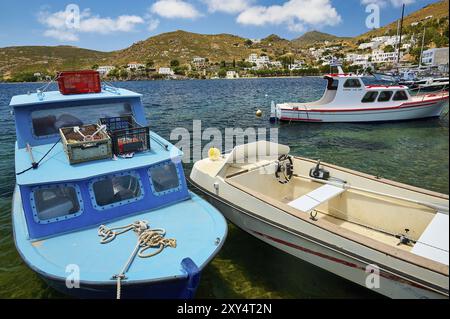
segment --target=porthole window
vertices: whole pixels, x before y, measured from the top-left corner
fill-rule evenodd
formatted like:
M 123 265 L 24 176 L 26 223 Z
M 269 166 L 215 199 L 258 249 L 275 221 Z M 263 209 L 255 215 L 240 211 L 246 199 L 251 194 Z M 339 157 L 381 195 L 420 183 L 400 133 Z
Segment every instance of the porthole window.
M 139 200 L 143 198 L 144 192 L 140 180 L 139 175 L 134 173 L 122 173 L 99 178 L 90 183 L 90 192 L 93 200 L 93 204 L 96 209 L 105 209 L 128 204 Z
M 148 171 L 152 187 L 153 192 L 157 195 L 162 195 L 179 190 L 181 186 L 180 185 L 180 176 L 178 172 L 177 168 L 173 162 L 169 162 L 150 167 Z
M 63 185 L 40 186 L 33 189 L 31 193 L 31 203 L 34 220 L 38 223 L 48 223 L 60 221 L 75 217 L 81 214 L 83 208 L 80 191 L 77 185 L 69 184 L 61 184 Z

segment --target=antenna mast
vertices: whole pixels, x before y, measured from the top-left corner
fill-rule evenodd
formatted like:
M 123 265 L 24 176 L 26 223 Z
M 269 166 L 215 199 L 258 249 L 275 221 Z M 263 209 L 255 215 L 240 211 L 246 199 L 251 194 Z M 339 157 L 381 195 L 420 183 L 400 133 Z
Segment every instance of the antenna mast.
M 402 7 L 402 14 L 400 28 L 400 34 L 398 47 L 397 56 L 397 66 L 399 65 L 400 59 L 400 52 L 402 41 L 403 23 L 404 18 L 405 4 L 403 4 Z

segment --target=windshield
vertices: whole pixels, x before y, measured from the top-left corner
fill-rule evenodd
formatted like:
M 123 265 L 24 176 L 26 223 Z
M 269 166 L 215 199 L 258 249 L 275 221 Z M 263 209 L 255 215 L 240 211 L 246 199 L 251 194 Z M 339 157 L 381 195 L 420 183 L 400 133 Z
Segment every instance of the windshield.
M 37 137 L 45 137 L 59 134 L 59 128 L 78 126 L 97 123 L 100 118 L 107 117 L 115 117 L 128 115 L 132 115 L 132 109 L 130 103 L 114 103 L 112 104 L 103 104 L 80 106 L 55 108 L 44 110 L 38 110 L 31 113 L 34 135 Z

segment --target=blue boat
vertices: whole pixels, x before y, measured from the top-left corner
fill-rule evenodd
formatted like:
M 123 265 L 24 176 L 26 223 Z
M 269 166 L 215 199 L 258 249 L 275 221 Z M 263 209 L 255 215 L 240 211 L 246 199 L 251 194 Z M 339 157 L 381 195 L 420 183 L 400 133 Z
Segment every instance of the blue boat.
M 220 250 L 226 238 L 227 224 L 222 215 L 208 203 L 188 190 L 181 162 L 182 152 L 152 131 L 148 134 L 150 149 L 123 157 L 117 156 L 75 164 L 71 164 L 60 137 L 60 129 L 66 127 L 78 127 L 96 122 L 101 118 L 131 117 L 144 128 L 147 124 L 140 94 L 124 89 L 103 86 L 100 93 L 62 95 L 59 91 L 43 92 L 14 96 L 10 103 L 15 116 L 17 141 L 15 148 L 16 185 L 12 205 L 12 222 L 16 247 L 24 262 L 50 285 L 62 293 L 81 298 L 193 298 L 199 283 L 201 272 Z

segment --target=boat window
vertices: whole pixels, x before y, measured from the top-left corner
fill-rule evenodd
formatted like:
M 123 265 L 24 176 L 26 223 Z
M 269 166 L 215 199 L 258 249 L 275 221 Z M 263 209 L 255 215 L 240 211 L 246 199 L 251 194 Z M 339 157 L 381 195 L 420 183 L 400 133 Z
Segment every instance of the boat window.
M 361 86 L 361 82 L 357 79 L 348 79 L 344 84 L 344 88 L 360 88 Z
M 327 90 L 337 90 L 338 88 L 339 81 L 337 79 L 327 78 L 328 83 L 327 88 Z
M 162 195 L 171 192 L 176 191 L 180 189 L 180 177 L 178 173 L 177 169 L 173 162 L 158 165 L 154 166 L 149 169 L 149 173 L 153 191 L 158 195 Z
M 378 98 L 378 102 L 386 102 L 390 100 L 393 94 L 393 92 L 391 91 L 381 91 Z
M 378 92 L 376 91 L 370 91 L 365 94 L 361 102 L 364 103 L 370 103 L 375 101 L 378 95 Z
M 33 190 L 31 196 L 31 203 L 35 221 L 39 223 L 48 223 L 63 220 L 80 215 L 82 209 L 80 203 L 80 192 L 77 186 L 67 184 L 65 185 L 59 185 L 38 187 Z
M 128 115 L 132 115 L 132 109 L 130 103 L 115 103 L 113 104 L 103 104 L 67 107 L 55 108 L 33 111 L 31 114 L 34 136 L 39 137 L 47 137 L 59 134 L 59 129 L 63 127 L 71 127 L 97 123 L 98 119 L 104 117 L 115 117 Z
M 393 99 L 395 101 L 399 101 L 408 100 L 408 97 L 405 91 L 401 90 L 403 91 L 397 91 L 394 96 Z
M 91 183 L 90 187 L 91 197 L 93 194 L 94 207 L 98 209 L 112 208 L 113 207 L 127 204 L 142 199 L 144 194 L 139 176 L 133 173 L 122 173 L 119 174 L 103 177 Z

